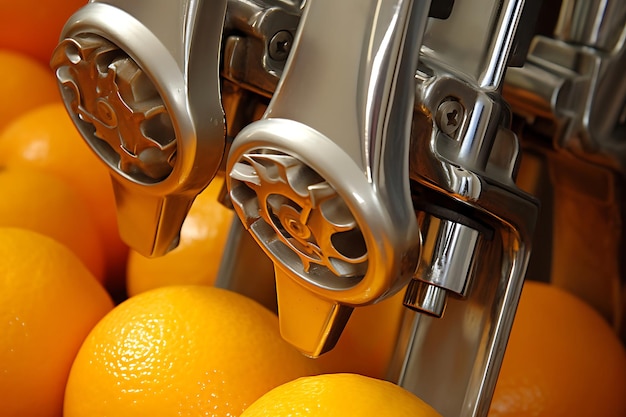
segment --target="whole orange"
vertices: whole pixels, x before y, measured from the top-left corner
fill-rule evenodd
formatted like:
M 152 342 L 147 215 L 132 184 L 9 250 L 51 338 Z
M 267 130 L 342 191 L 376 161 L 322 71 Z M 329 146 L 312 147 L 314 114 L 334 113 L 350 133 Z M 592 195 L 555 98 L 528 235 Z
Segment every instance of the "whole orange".
M 385 379 L 393 354 L 399 330 L 400 322 L 404 309 L 403 303 L 404 291 L 398 293 L 376 304 L 355 308 L 336 346 L 330 351 L 324 354 L 317 359 L 324 373 L 356 373 L 375 378 Z
M 233 216 L 233 211 L 226 208 L 217 200 L 224 183 L 223 178 L 217 177 L 196 197 L 180 232 L 180 243 L 177 248 L 162 256 L 155 258 L 148 258 L 132 250 L 129 255 L 126 278 L 128 294 L 132 296 L 151 289 L 168 285 L 190 284 L 213 285 L 216 279 Z
M 113 308 L 113 303 L 104 289 L 71 251 L 53 239 L 27 229 L 0 228 L 0 395 L 1 401 L 0 416 L 19 416 L 56 417 L 61 416 L 63 406 L 64 390 L 72 363 L 85 337 L 98 320 Z
M 0 15 L 2 19 L 2 25 L 0 25 L 0 48 L 12 49 L 29 55 L 47 65 L 54 49 L 58 43 L 60 34 L 64 25 L 72 14 L 83 5 L 87 4 L 87 0 L 50 0 L 33 3 L 11 0 L 0 0 Z
M 148 291 L 130 298 L 118 305 L 94 327 L 82 346 L 73 364 L 66 389 L 64 417 L 124 416 L 191 416 L 208 415 L 216 417 L 238 416 L 249 404 L 274 387 L 301 376 L 310 375 L 317 372 L 314 361 L 303 356 L 280 337 L 277 316 L 252 300 L 237 293 L 215 287 L 199 286 L 167 286 Z
M 61 102 L 60 94 L 53 74 L 47 67 L 30 57 L 21 53 L 0 48 L 0 131 L 17 116 L 31 109 L 44 104 L 54 102 Z M 0 7 L 0 15 L 5 21 L 5 16 Z M 0 27 L 1 32 L 4 27 L 4 23 Z M 3 37 L 0 32 L 0 39 Z
M 527 281 L 524 286 L 489 414 L 490 417 L 556 417 L 560 416 L 575 417 L 599 416 L 606 417 L 626 417 L 626 350 L 612 329 L 600 315 L 586 303 L 558 287 L 538 282 Z
M 248 408 L 240 417 L 292 417 L 296 416 L 317 417 L 343 417 L 347 416 L 370 417 L 442 417 L 432 407 L 410 392 L 390 382 L 361 375 L 349 373 L 345 374 L 327 374 L 305 377 L 286 383 L 268 392 Z
M 115 199 L 108 169 L 81 137 L 62 103 L 59 102 L 38 107 L 23 114 L 12 121 L 0 135 L 0 165 L 33 167 L 57 176 L 73 187 L 87 202 L 91 215 L 95 218 L 105 250 L 106 274 L 106 285 L 109 289 L 124 288 L 125 284 L 124 280 L 128 248 L 122 241 L 118 231 Z
M 85 202 L 76 191 L 60 179 L 36 170 L 18 167 L 0 169 L 0 227 L 16 227 L 28 229 L 47 235 L 66 245 L 81 259 L 94 276 L 102 282 L 104 273 L 104 251 L 95 222 Z

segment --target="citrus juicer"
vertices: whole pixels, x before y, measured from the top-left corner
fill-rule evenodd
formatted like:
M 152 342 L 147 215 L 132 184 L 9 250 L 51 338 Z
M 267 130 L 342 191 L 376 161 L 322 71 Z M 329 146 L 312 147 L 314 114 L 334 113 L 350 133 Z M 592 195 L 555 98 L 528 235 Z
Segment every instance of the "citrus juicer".
M 157 257 L 175 246 L 179 227 L 195 195 L 220 171 L 227 177 L 228 192 L 223 202 L 232 206 L 242 220 L 234 222 L 220 272 L 219 284 L 255 298 L 278 311 L 283 336 L 306 354 L 317 357 L 333 347 L 352 310 L 404 290 L 406 308 L 400 331 L 387 377 L 427 401 L 446 417 L 486 416 L 529 259 L 532 235 L 543 237 L 529 264 L 546 275 L 563 267 L 566 257 L 578 265 L 585 249 L 569 243 L 572 227 L 544 215 L 580 204 L 575 230 L 613 229 L 597 248 L 592 266 L 610 266 L 600 283 L 584 276 L 572 281 L 580 293 L 592 291 L 601 300 L 624 279 L 618 263 L 623 245 L 619 188 L 623 181 L 619 156 L 623 127 L 623 83 L 624 7 L 617 2 L 562 1 L 556 39 L 535 36 L 535 20 L 542 17 L 539 1 L 451 0 L 430 1 L 386 0 L 249 0 L 162 2 L 91 1 L 68 21 L 53 60 L 69 110 L 86 140 L 111 168 L 124 240 L 144 254 Z M 519 189 L 519 183 L 541 197 L 540 229 L 534 233 L 539 201 Z M 573 140 L 581 125 L 599 134 Z M 593 222 L 582 211 L 592 206 Z M 539 160 L 545 167 L 519 163 Z M 585 106 L 575 106 L 582 92 Z M 545 254 L 554 254 L 546 265 Z
M 482 33 L 464 23 L 463 15 L 473 12 L 473 2 L 454 3 L 458 14 L 422 4 L 415 25 L 429 12 L 433 17 L 414 35 L 422 40 L 421 54 L 409 80 L 414 101 L 409 119 L 408 155 L 395 150 L 387 156 L 381 155 L 380 167 L 391 159 L 397 171 L 407 163 L 412 215 L 419 223 L 418 263 L 410 259 L 411 280 L 401 278 L 407 309 L 388 377 L 423 398 L 445 416 L 486 416 L 524 276 L 538 205 L 536 200 L 517 188 L 514 182 L 520 154 L 518 139 L 509 128 L 511 114 L 499 94 L 506 66 L 521 60 L 531 36 L 515 30 L 520 22 L 531 23 L 539 9 L 520 2 L 482 2 Z M 261 120 L 243 127 L 232 143 L 226 169 L 229 179 L 230 199 L 242 222 L 274 264 L 281 330 L 288 340 L 310 355 L 322 354 L 347 320 L 340 310 L 357 307 L 362 300 L 350 299 L 352 288 L 363 291 L 359 260 L 372 258 L 372 246 L 364 236 L 382 225 L 380 216 L 359 223 L 359 213 L 333 223 L 338 195 L 353 213 L 349 192 L 357 199 L 361 196 L 358 177 L 349 170 L 355 158 L 340 160 L 343 150 L 326 143 L 327 138 L 347 147 L 349 122 L 360 121 L 361 141 L 354 154 L 368 156 L 370 121 L 382 130 L 391 123 L 362 115 L 360 103 L 375 102 L 361 97 L 374 89 L 359 84 L 372 78 L 360 74 L 376 60 L 368 36 L 361 37 L 351 49 L 344 33 L 359 33 L 355 4 L 346 9 L 319 1 L 307 3 L 278 85 Z M 387 189 L 406 189 L 406 179 L 387 172 L 383 188 L 375 183 L 377 175 L 367 181 L 380 192 L 376 199 L 401 208 L 404 200 Z M 232 275 L 242 269 L 226 268 L 222 284 L 245 289 L 246 280 Z M 384 116 L 386 108 L 394 109 L 393 83 L 375 108 Z M 339 270 L 346 252 L 357 249 L 350 265 Z M 344 76 L 352 69 L 348 63 L 361 60 L 356 75 Z M 396 214 L 392 218 L 407 230 L 410 224 Z M 395 62 L 396 70 L 386 72 L 402 75 L 402 62 Z M 450 44 L 459 39 L 467 40 L 455 49 Z M 369 168 L 362 168 L 358 175 L 368 178 Z M 459 48 L 474 48 L 460 58 Z M 406 127 L 401 118 L 394 124 L 397 129 Z M 363 17 L 369 27 L 374 12 Z M 231 242 L 246 246 L 236 234 Z M 334 199 L 325 207 L 320 196 Z M 362 304 L 376 302 L 380 298 L 371 298 Z M 388 134 L 403 135 L 400 129 Z
M 182 224 L 195 197 L 211 180 L 219 168 L 225 147 L 225 118 L 220 96 L 219 62 L 226 0 L 214 0 L 207 2 L 159 0 L 147 2 L 109 1 L 92 1 L 74 14 L 66 24 L 51 61 L 69 114 L 85 140 L 110 169 L 118 213 L 118 220 L 121 237 L 134 249 L 147 256 L 163 255 L 176 246 Z
M 314 0 L 305 7 L 291 51 L 277 88 L 262 119 L 243 128 L 233 141 L 226 167 L 231 201 L 242 222 L 274 262 L 280 324 L 282 336 L 310 356 L 318 356 L 333 347 L 354 307 L 374 302 L 402 287 L 416 266 L 419 252 L 419 237 L 411 200 L 408 177 L 408 153 L 418 49 L 412 46 L 420 43 L 428 11 L 428 2 L 347 0 L 339 3 L 331 0 Z
M 457 1 L 448 19 L 432 19 L 426 29 L 415 79 L 417 105 L 414 112 L 409 165 L 413 202 L 422 237 L 422 249 L 419 265 L 406 289 L 404 304 L 409 307 L 402 322 L 388 377 L 421 397 L 445 416 L 483 416 L 487 414 L 514 316 L 527 266 L 538 209 L 538 201 L 518 188 L 515 182 L 521 155 L 520 143 L 511 129 L 511 113 L 500 93 L 507 67 L 521 63 L 530 39 L 532 24 L 539 10 L 537 2 L 484 0 L 468 2 Z

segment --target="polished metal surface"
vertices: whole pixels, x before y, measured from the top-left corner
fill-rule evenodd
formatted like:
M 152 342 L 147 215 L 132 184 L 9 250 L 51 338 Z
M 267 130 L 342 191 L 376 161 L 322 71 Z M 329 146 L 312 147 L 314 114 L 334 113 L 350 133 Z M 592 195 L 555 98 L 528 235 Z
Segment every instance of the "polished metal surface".
M 545 258 L 531 264 L 533 275 L 566 289 L 588 302 L 610 322 L 622 338 L 626 341 L 626 278 L 623 260 L 626 233 L 624 217 L 626 210 L 623 198 L 626 163 L 626 76 L 626 4 L 622 1 L 564 1 L 553 34 L 538 36 L 533 41 L 526 64 L 520 68 L 509 69 L 503 94 L 521 121 L 519 127 L 526 139 L 525 149 L 528 163 L 524 165 L 524 187 L 550 203 L 542 212 L 542 222 L 550 226 L 550 233 L 537 240 L 538 251 L 546 254 Z
M 299 23 L 304 1 L 256 0 L 228 0 L 227 11 L 224 32 L 223 62 L 222 77 L 266 97 L 270 97 L 275 90 L 289 53 Z
M 588 46 L 603 51 L 611 51 L 619 47 L 619 43 L 623 42 L 623 34 L 626 21 L 626 8 L 623 0 L 563 0 L 561 11 L 555 30 L 555 38 L 575 44 Z
M 624 113 L 624 102 L 626 95 L 626 82 L 623 75 L 626 67 L 626 22 L 622 22 L 619 41 L 611 51 L 594 49 L 591 45 L 583 45 L 542 36 L 536 38 L 531 47 L 527 64 L 521 68 L 511 68 L 507 75 L 504 93 L 516 112 L 528 118 L 529 124 L 533 124 L 556 145 L 590 161 L 594 161 L 622 170 L 626 165 L 623 149 L 626 120 Z M 620 3 L 625 11 L 626 4 Z
M 416 79 L 416 109 L 413 121 L 409 174 L 412 181 L 413 199 L 424 241 L 419 267 L 404 300 L 411 309 L 431 313 L 423 315 L 407 309 L 388 377 L 425 400 L 445 417 L 467 417 L 486 416 L 502 360 L 529 258 L 538 202 L 516 186 L 515 179 L 521 153 L 518 138 L 510 129 L 511 114 L 499 94 L 508 59 L 513 49 L 517 22 L 521 17 L 523 2 L 482 2 L 485 9 L 470 1 L 457 1 L 448 20 L 429 22 Z
M 525 0 L 456 0 L 451 15 L 446 19 L 430 19 L 422 47 L 422 53 L 425 59 L 432 60 L 454 72 L 455 76 L 463 78 L 485 90 L 495 90 L 500 86 L 505 72 L 507 61 L 512 49 L 516 32 L 516 26 L 522 15 Z
M 246 222 L 276 257 L 284 257 L 283 261 L 288 264 L 297 264 L 304 274 L 315 274 L 319 283 L 329 287 L 342 287 L 341 278 L 345 276 L 345 286 L 352 286 L 357 278 L 365 275 L 368 265 L 368 258 L 363 235 L 345 202 L 331 185 L 310 168 L 295 158 L 281 153 L 270 153 L 264 148 L 262 153 L 256 152 L 244 153 L 232 169 L 230 174 L 232 179 L 246 184 L 247 188 L 232 194 L 233 202 L 240 207 Z M 249 195 L 240 196 L 249 189 L 254 192 L 253 201 Z M 276 239 L 276 248 L 267 242 Z
M 148 257 L 162 255 L 177 245 L 180 229 L 193 199 L 207 185 L 218 170 L 225 148 L 225 120 L 220 98 L 220 52 L 226 5 L 226 1 L 92 1 L 74 14 L 65 26 L 51 63 L 56 73 L 69 113 L 89 145 L 110 166 L 118 211 L 120 234 L 129 245 Z
M 218 170 L 225 171 L 229 191 L 224 202 L 237 212 L 216 285 L 241 292 L 279 313 L 282 336 L 312 357 L 332 349 L 354 308 L 376 302 L 404 288 L 406 309 L 387 377 L 422 398 L 446 417 L 486 417 L 529 262 L 529 278 L 550 281 L 588 300 L 626 339 L 625 208 L 623 200 L 626 126 L 626 3 L 620 0 L 562 0 L 550 35 L 532 35 L 539 2 L 530 0 L 463 0 L 434 2 L 415 0 L 293 0 L 144 1 L 91 1 L 68 21 L 52 62 L 70 114 L 88 143 L 110 167 L 117 198 L 122 237 L 134 248 L 153 257 L 171 250 L 190 203 Z
M 447 292 L 444 288 L 436 286 L 421 280 L 411 280 L 406 288 L 403 304 L 407 307 L 420 313 L 429 314 L 439 318 L 443 316 L 447 302 Z
M 317 356 L 333 346 L 353 307 L 373 302 L 403 287 L 416 264 L 419 251 L 419 238 L 409 190 L 407 153 L 414 95 L 412 89 L 418 50 L 409 46 L 420 43 L 429 7 L 428 2 L 360 0 L 340 2 L 317 0 L 307 3 L 282 78 L 262 120 L 245 127 L 234 140 L 228 160 L 229 187 L 234 208 L 246 226 L 275 263 L 279 314 L 283 336 L 310 356 Z M 310 326 L 301 325 L 305 315 Z
M 55 57 L 55 65 L 61 65 L 57 71 L 57 78 L 62 86 L 63 95 L 71 101 L 72 109 L 86 128 L 93 129 L 94 142 L 104 160 L 124 174 L 146 184 L 159 182 L 171 174 L 176 157 L 176 135 L 170 116 L 156 87 L 133 59 L 113 44 L 101 37 L 91 34 L 82 34 L 62 41 Z
M 445 291 L 450 291 L 459 296 L 466 296 L 468 289 L 469 279 L 480 234 L 477 230 L 463 224 L 424 213 L 420 213 L 418 220 L 424 236 L 420 262 L 415 275 L 416 279 L 422 282 L 422 287 L 426 284 L 437 288 L 438 292 Z M 438 313 L 429 308 L 421 306 L 419 302 L 404 303 L 411 308 L 438 316 L 442 315 L 443 311 Z M 431 296 L 427 298 L 427 305 L 431 304 L 433 299 L 438 297 Z

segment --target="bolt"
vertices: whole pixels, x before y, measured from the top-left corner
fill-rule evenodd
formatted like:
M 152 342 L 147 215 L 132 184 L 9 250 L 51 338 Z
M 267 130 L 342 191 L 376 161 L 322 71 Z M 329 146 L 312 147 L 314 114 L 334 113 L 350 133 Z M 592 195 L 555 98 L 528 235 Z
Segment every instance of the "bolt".
M 276 61 L 285 61 L 289 54 L 293 41 L 293 35 L 289 31 L 285 30 L 281 30 L 274 34 L 270 41 L 268 45 L 268 51 L 270 58 Z
M 446 134 L 450 135 L 454 134 L 460 126 L 463 119 L 464 109 L 459 101 L 452 99 L 447 99 L 439 105 L 437 112 L 437 123 L 440 129 Z

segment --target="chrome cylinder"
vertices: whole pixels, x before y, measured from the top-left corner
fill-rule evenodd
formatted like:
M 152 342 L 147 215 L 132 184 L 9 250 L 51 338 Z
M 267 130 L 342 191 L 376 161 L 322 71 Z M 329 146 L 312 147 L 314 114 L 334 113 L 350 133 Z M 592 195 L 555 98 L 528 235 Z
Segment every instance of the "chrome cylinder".
M 405 312 L 387 378 L 415 393 L 447 417 L 486 417 L 529 262 L 541 279 L 561 285 L 589 300 L 618 330 L 626 328 L 625 286 L 621 255 L 624 249 L 624 165 L 626 8 L 622 2 L 564 0 L 553 36 L 531 36 L 538 3 L 528 0 L 464 0 L 432 2 L 423 0 L 253 0 L 128 2 L 92 1 L 69 20 L 52 62 L 69 111 L 87 142 L 111 169 L 123 238 L 136 250 L 155 257 L 175 247 L 178 233 L 191 202 L 219 170 L 227 176 L 228 194 L 224 202 L 237 212 L 217 284 L 252 297 L 278 312 L 283 336 L 309 356 L 319 356 L 333 347 L 353 310 L 405 290 Z M 533 242 L 540 202 L 544 207 L 537 239 Z M 538 242 L 538 256 L 531 257 L 531 245 Z M 599 233 L 604 239 L 589 246 Z

